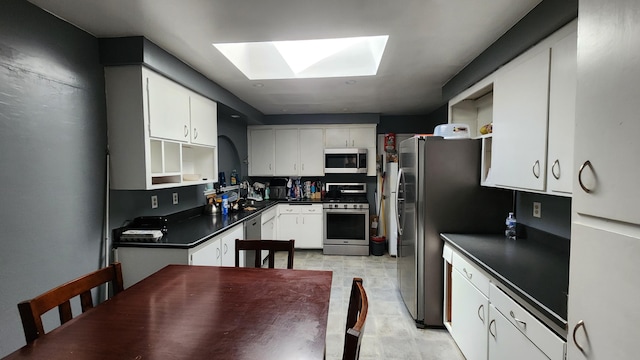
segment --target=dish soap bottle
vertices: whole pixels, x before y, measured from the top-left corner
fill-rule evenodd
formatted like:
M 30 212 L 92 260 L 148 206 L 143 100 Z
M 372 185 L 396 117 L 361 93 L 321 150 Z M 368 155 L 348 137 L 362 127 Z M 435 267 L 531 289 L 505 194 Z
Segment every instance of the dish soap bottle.
M 507 238 L 512 239 L 516 239 L 516 219 L 514 216 L 513 212 L 509 212 L 509 214 L 505 221 L 506 226 L 505 235 Z
M 237 185 L 237 172 L 235 169 L 231 172 L 230 179 L 230 184 L 233 185 Z

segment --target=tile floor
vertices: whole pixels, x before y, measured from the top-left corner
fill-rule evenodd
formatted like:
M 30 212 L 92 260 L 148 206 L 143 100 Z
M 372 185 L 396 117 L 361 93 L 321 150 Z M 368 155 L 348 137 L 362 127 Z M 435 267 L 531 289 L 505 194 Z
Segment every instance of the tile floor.
M 361 347 L 360 360 L 378 359 L 391 360 L 395 359 L 410 360 L 455 360 L 464 359 L 447 330 L 431 329 L 418 329 L 403 303 L 396 286 L 396 259 L 386 254 L 382 256 L 324 256 L 320 250 L 295 250 L 294 269 L 333 270 L 333 277 L 327 334 L 327 360 L 341 359 L 347 308 L 352 277 L 362 277 L 369 301 L 369 310 Z M 286 253 L 278 253 L 276 257 L 276 267 L 286 268 Z

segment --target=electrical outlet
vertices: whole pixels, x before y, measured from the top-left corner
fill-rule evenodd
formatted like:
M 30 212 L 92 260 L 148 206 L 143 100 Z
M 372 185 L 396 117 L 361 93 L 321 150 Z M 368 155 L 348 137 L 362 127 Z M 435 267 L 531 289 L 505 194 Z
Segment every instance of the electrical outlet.
M 158 199 L 157 195 L 152 195 L 151 198 L 151 205 L 152 209 L 154 209 L 158 207 Z
M 172 195 L 173 203 L 174 205 L 178 204 L 178 193 L 173 193 Z
M 540 218 L 541 218 L 541 203 L 539 202 L 533 202 L 533 217 Z

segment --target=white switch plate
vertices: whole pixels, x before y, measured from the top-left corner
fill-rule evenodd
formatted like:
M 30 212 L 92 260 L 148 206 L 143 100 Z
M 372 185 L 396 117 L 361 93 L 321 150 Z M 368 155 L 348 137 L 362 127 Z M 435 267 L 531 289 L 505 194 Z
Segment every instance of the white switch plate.
M 151 205 L 152 209 L 154 209 L 158 207 L 158 199 L 157 195 L 152 195 L 151 198 Z
M 539 202 L 533 202 L 533 217 L 540 218 L 541 218 L 541 203 Z
M 173 193 L 172 195 L 173 203 L 174 205 L 178 204 L 178 193 Z

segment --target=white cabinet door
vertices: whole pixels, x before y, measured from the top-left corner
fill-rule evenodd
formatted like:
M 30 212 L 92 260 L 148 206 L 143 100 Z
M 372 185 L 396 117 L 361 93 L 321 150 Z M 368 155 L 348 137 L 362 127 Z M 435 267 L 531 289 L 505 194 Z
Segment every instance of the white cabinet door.
M 549 360 L 549 358 L 539 349 L 511 323 L 492 305 L 490 305 L 489 314 L 489 334 L 488 357 L 491 360 L 512 360 L 517 358 L 519 360 Z
M 298 235 L 296 238 L 296 248 L 311 249 L 322 249 L 323 243 L 323 229 L 324 219 L 321 205 L 312 205 L 306 206 L 301 210 L 301 224 L 298 230 Z
M 188 142 L 190 137 L 189 95 L 187 90 L 160 75 L 150 72 L 145 72 L 147 81 L 146 88 L 148 99 L 148 109 L 150 136 L 160 138 Z
M 192 93 L 190 97 L 191 131 L 191 143 L 209 146 L 217 146 L 217 103 L 213 101 L 196 94 Z
M 235 266 L 235 239 L 244 239 L 244 230 L 242 225 L 238 225 L 222 234 L 221 241 L 221 266 L 227 266 L 231 267 Z M 244 257 L 240 257 L 240 266 L 243 267 L 244 265 Z
M 266 176 L 273 175 L 274 167 L 275 141 L 273 129 L 269 128 L 270 129 L 249 129 L 248 135 L 249 139 L 250 158 L 249 167 L 249 175 L 256 176 Z
M 299 140 L 300 168 L 299 174 L 302 176 L 324 176 L 324 131 L 320 128 L 301 128 L 299 131 Z
M 329 128 L 325 129 L 325 148 L 342 148 L 349 147 L 350 142 L 349 131 L 348 127 L 342 127 L 338 128 Z
M 299 156 L 298 131 L 297 127 L 292 129 L 275 129 L 275 166 L 274 175 L 279 176 L 294 176 L 299 174 Z
M 574 188 L 572 208 L 579 213 L 640 225 L 638 174 L 640 170 L 637 158 L 640 153 L 640 122 L 638 118 L 640 106 L 637 96 L 640 92 L 640 72 L 637 45 L 640 41 L 640 22 L 637 15 L 640 11 L 640 3 L 633 0 L 608 1 L 605 5 L 602 1 L 587 0 L 580 2 L 580 10 L 578 42 L 578 80 L 575 137 L 575 171 L 589 161 L 591 166 L 585 165 L 579 180 L 591 193 L 586 193 L 577 182 Z M 623 17 L 619 14 L 630 14 L 631 18 Z
M 637 271 L 638 257 L 640 253 L 640 239 L 587 226 L 574 222 L 572 228 L 568 309 L 568 335 L 572 335 L 575 328 L 580 321 L 584 321 L 584 327 L 579 327 L 576 331 L 576 340 L 585 352 L 580 351 L 576 344 L 569 337 L 568 346 L 568 359 L 573 360 L 587 359 L 592 360 L 625 359 L 633 359 L 637 358 L 640 317 L 637 301 L 640 297 L 640 282 Z
M 545 191 L 546 169 L 547 125 L 550 50 L 548 48 L 511 69 L 497 75 L 494 84 L 494 115 L 492 161 L 492 172 L 496 185 L 541 191 Z
M 575 120 L 576 78 L 577 65 L 576 61 L 577 51 L 577 33 L 573 32 L 552 46 L 551 53 L 551 59 L 549 97 L 549 123 L 547 169 L 547 190 L 551 193 L 571 193 L 573 182 L 573 153 Z
M 287 214 L 288 213 L 278 214 L 278 220 L 277 235 L 278 239 L 283 240 L 287 240 L 292 239 L 296 240 L 296 248 L 298 244 L 298 234 L 299 214 L 295 213 Z
M 489 304 L 488 299 L 476 288 L 456 269 L 452 270 L 451 311 L 451 334 L 460 349 L 467 360 L 487 360 L 487 330 L 488 308 Z
M 349 145 L 350 147 L 359 148 L 364 148 L 375 147 L 375 143 L 376 135 L 374 127 L 355 127 L 349 129 L 349 136 L 350 140 Z
M 221 264 L 222 255 L 220 246 L 221 244 L 221 239 L 217 238 L 210 241 L 206 245 L 194 252 L 190 256 L 190 265 L 197 265 L 220 266 Z

